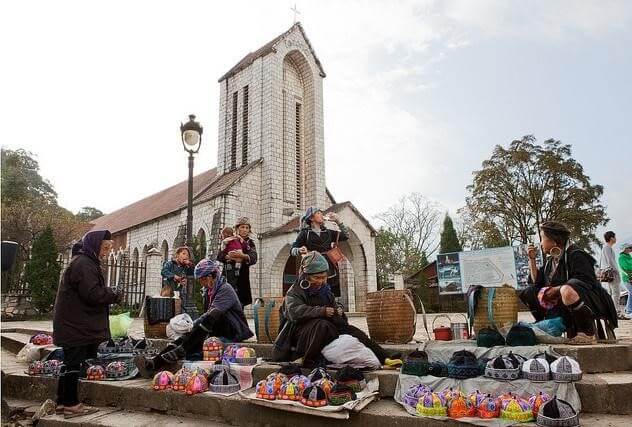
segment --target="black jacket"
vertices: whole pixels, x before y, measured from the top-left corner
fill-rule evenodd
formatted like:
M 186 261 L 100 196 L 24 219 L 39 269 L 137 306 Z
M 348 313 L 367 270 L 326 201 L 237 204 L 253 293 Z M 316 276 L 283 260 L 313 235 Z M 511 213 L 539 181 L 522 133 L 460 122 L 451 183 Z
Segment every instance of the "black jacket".
M 103 342 L 110 338 L 109 323 L 109 304 L 116 302 L 118 298 L 111 289 L 106 286 L 99 262 L 83 253 L 73 257 L 69 265 L 65 271 L 57 293 L 54 312 L 53 333 L 55 344 L 62 347 L 75 347 Z
M 241 262 L 241 267 L 239 271 L 239 275 L 235 276 L 234 271 L 224 267 L 223 274 L 236 291 L 242 306 L 246 306 L 252 303 L 252 297 L 249 274 L 251 266 L 256 264 L 258 259 L 257 251 L 254 241 L 248 237 L 242 244 L 242 251 L 244 254 L 249 256 L 249 261 Z M 226 256 L 228 251 L 219 249 L 216 259 L 221 262 L 226 266 L 230 264 L 234 269 L 235 262 L 227 260 Z
M 297 249 L 304 246 L 310 251 L 316 251 L 323 254 L 331 249 L 336 240 L 340 241 L 344 241 L 348 240 L 348 232 L 346 226 L 340 223 L 340 231 L 327 229 L 323 224 L 320 234 L 307 227 L 301 229 L 295 241 L 292 245 L 292 249 Z M 337 275 L 337 267 L 327 258 L 329 266 L 329 276 Z M 296 253 L 292 253 L 292 255 L 296 255 Z

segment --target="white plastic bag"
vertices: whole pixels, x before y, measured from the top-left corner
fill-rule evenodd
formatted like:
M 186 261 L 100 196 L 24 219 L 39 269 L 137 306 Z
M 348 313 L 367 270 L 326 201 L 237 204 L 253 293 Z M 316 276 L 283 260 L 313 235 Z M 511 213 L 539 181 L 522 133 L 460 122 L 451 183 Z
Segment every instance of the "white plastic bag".
M 20 350 L 16 356 L 16 359 L 20 362 L 30 363 L 41 359 L 41 349 L 46 346 L 36 345 L 29 342 Z
M 358 368 L 366 368 L 377 369 L 381 368 L 381 364 L 373 352 L 365 346 L 356 338 L 350 335 L 343 334 L 322 349 L 322 353 L 325 358 L 334 364 L 349 365 Z
M 179 315 L 174 316 L 166 327 L 166 334 L 169 339 L 175 340 L 187 333 L 191 331 L 193 327 L 193 322 L 191 317 L 188 314 L 184 313 Z

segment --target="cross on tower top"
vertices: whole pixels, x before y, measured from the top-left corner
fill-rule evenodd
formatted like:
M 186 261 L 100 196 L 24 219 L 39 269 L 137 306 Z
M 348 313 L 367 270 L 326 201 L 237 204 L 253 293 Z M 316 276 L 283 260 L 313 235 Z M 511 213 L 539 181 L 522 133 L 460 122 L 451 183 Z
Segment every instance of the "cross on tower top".
M 294 12 L 294 24 L 296 24 L 297 20 L 297 15 L 300 15 L 300 13 L 297 8 L 295 3 L 294 7 L 289 9 Z

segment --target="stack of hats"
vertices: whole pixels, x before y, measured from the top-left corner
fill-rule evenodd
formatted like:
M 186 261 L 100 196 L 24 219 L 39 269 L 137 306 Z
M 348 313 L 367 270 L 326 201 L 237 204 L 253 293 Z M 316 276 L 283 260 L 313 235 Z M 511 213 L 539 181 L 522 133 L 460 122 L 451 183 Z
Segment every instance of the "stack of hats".
M 537 394 L 533 394 L 529 399 L 529 403 L 532 408 L 533 417 L 537 417 L 540 407 L 547 401 L 551 400 L 551 396 L 544 392 L 541 391 Z
M 404 394 L 402 398 L 403 403 L 411 407 L 415 408 L 420 399 L 426 392 L 431 391 L 429 387 L 423 384 L 417 384 L 410 387 Z
M 522 364 L 522 377 L 531 381 L 536 382 L 544 382 L 550 380 L 550 368 L 549 364 L 545 358 L 532 358 L 534 359 L 529 359 Z
M 257 362 L 257 358 L 256 353 L 254 349 L 249 347 L 241 347 L 236 350 L 235 355 L 235 363 L 242 365 L 255 365 Z
M 43 372 L 41 372 L 45 375 L 51 375 L 55 376 L 59 375 L 63 362 L 59 360 L 57 360 L 51 359 L 53 360 L 48 360 L 44 362 L 43 368 Z
M 487 363 L 485 371 L 485 376 L 499 380 L 514 380 L 519 377 L 521 365 L 521 361 L 511 352 L 507 355 L 502 355 L 494 358 Z
M 464 379 L 477 377 L 479 373 L 476 356 L 472 353 L 466 350 L 462 350 L 454 353 L 450 359 L 447 368 L 449 378 Z
M 328 402 L 327 396 L 324 390 L 320 387 L 316 385 L 311 385 L 304 390 L 302 394 L 301 403 L 307 406 L 312 407 L 318 407 L 327 406 Z
M 203 346 L 203 361 L 216 361 L 221 360 L 223 349 L 223 343 L 219 338 L 215 337 L 209 337 L 204 341 Z
M 428 356 L 425 351 L 415 350 L 408 355 L 405 359 L 401 369 L 401 373 L 404 374 L 420 376 L 424 376 L 428 374 L 429 367 Z
M 519 322 L 512 326 L 507 334 L 506 339 L 506 344 L 510 346 L 535 346 L 537 343 L 536 335 L 532 328 L 526 324 Z
M 130 366 L 126 363 L 122 361 L 113 361 L 106 366 L 106 376 L 113 379 L 117 378 L 121 378 L 130 375 Z
M 366 381 L 364 376 L 362 372 L 357 369 L 352 367 L 346 366 L 337 372 L 336 377 L 336 382 L 340 384 L 349 386 L 355 393 L 362 391 L 366 386 Z
M 551 375 L 554 381 L 559 382 L 572 382 L 581 380 L 582 376 L 582 372 L 579 363 L 573 358 L 566 356 L 562 356 L 556 360 L 550 365 Z
M 500 418 L 521 422 L 527 422 L 533 419 L 532 409 L 527 401 L 517 396 L 513 396 L 509 399 L 501 400 L 501 405 Z
M 447 365 L 442 362 L 436 361 L 428 364 L 428 375 L 431 375 L 437 377 L 447 377 L 448 375 Z
M 106 373 L 104 368 L 100 365 L 92 365 L 87 368 L 86 374 L 86 378 L 89 380 L 105 380 L 106 376 Z
M 356 400 L 357 397 L 355 392 L 348 386 L 341 384 L 335 384 L 330 393 L 329 394 L 329 403 L 335 406 L 339 406 L 351 401 Z
M 505 339 L 496 329 L 488 328 L 483 328 L 478 331 L 477 336 L 477 346 L 490 348 L 496 346 L 504 346 L 506 343 Z
M 438 394 L 431 391 L 428 391 L 421 396 L 416 407 L 416 410 L 419 415 L 430 416 L 447 416 L 446 401 Z
M 208 383 L 207 376 L 197 370 L 193 372 L 193 373 L 185 387 L 185 392 L 187 395 L 191 395 L 204 392 L 208 390 Z
M 209 384 L 209 391 L 217 393 L 235 393 L 240 391 L 240 385 L 238 379 L 231 373 L 225 370 L 216 372 L 210 377 Z
M 194 372 L 189 369 L 184 367 L 177 371 L 174 376 L 172 388 L 175 391 L 185 391 L 186 385 L 189 381 Z
M 174 377 L 172 373 L 168 371 L 159 371 L 154 377 L 152 383 L 153 389 L 162 391 L 163 390 L 171 389 L 173 384 Z
M 30 338 L 30 342 L 34 344 L 35 345 L 40 345 L 44 346 L 51 345 L 53 344 L 53 340 L 52 336 L 49 335 L 44 333 L 38 333 Z
M 538 426 L 547 427 L 556 427 L 560 426 L 567 427 L 574 427 L 580 425 L 578 413 L 568 402 L 558 399 L 554 396 L 552 399 L 542 404 L 538 413 L 536 421 Z
M 496 398 L 488 394 L 480 403 L 477 408 L 477 414 L 480 418 L 484 419 L 499 418 L 500 414 L 501 405 L 499 399 Z

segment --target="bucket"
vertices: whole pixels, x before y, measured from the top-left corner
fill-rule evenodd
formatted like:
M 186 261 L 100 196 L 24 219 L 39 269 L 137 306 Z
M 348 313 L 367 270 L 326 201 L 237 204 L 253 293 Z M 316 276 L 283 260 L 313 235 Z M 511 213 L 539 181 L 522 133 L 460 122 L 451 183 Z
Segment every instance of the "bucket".
M 461 339 L 466 340 L 470 338 L 469 327 L 467 322 L 467 318 L 461 314 L 461 316 L 465 318 L 465 322 L 451 322 L 451 328 L 453 339 L 459 340 Z
M 449 341 L 453 339 L 452 330 L 450 326 L 445 326 L 435 327 L 435 323 L 438 318 L 442 317 L 447 318 L 450 322 L 450 317 L 443 315 L 438 315 L 433 321 L 432 326 L 435 340 L 445 341 Z

